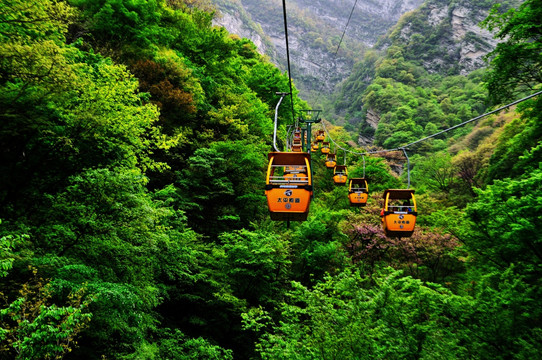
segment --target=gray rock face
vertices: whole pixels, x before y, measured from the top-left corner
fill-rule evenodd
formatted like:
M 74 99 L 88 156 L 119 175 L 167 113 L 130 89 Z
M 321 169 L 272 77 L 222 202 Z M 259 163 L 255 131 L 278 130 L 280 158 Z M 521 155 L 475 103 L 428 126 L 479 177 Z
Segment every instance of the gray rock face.
M 379 113 L 378 113 L 373 109 L 368 109 L 366 114 L 365 121 L 372 129 L 376 130 L 381 117 Z M 360 133 L 359 136 L 358 140 L 358 144 L 362 146 L 369 146 L 373 144 L 374 140 L 374 135 L 370 136 L 366 134 Z
M 494 49 L 498 41 L 494 39 L 492 34 L 488 31 L 479 27 L 478 23 L 487 17 L 487 13 L 473 10 L 463 6 L 459 6 L 452 10 L 451 23 L 453 31 L 453 40 L 457 42 L 459 50 L 459 57 L 458 61 L 461 69 L 460 74 L 466 74 L 485 65 L 483 58 L 486 54 Z M 473 41 L 467 35 L 474 34 Z
M 262 54 L 272 54 L 274 50 L 269 38 L 265 33 L 260 25 L 253 21 L 249 13 L 246 12 L 240 1 L 228 0 L 224 3 L 216 0 L 215 4 L 220 11 L 218 15 L 213 21 L 215 25 L 222 26 L 231 33 L 250 40 L 254 43 Z
M 388 40 L 383 42 L 409 47 L 413 45 L 412 39 L 417 35 L 426 39 L 430 45 L 431 54 L 425 53 L 419 54 L 418 60 L 430 72 L 437 72 L 443 74 L 460 74 L 465 75 L 475 70 L 485 66 L 484 56 L 495 48 L 498 42 L 493 38 L 493 34 L 478 25 L 487 17 L 491 4 L 480 4 L 475 1 L 460 0 L 456 1 L 442 0 L 428 0 L 420 8 L 402 18 Z M 523 0 L 515 0 L 507 5 L 518 6 Z M 503 2 L 498 0 L 494 2 Z
M 380 120 L 380 116 L 378 113 L 371 109 L 370 108 L 367 112 L 366 117 L 366 121 L 375 131 L 377 128 L 378 124 Z
M 418 7 L 424 0 L 358 0 L 339 51 L 338 44 L 346 25 L 355 0 L 292 0 L 287 3 L 289 44 L 292 70 L 292 76 L 303 97 L 307 99 L 314 98 L 319 93 L 329 93 L 350 74 L 354 62 L 360 59 L 365 48 L 370 47 L 395 24 L 402 14 Z M 260 52 L 269 55 L 272 61 L 282 69 L 286 69 L 286 52 L 282 5 L 282 1 L 242 0 L 213 0 L 223 15 L 214 22 L 224 27 L 230 32 L 252 40 L 257 45 Z
M 402 14 L 418 7 L 424 0 L 358 0 L 350 21 L 347 34 L 352 40 L 362 42 L 364 45 L 372 47 L 381 35 L 385 34 L 387 30 L 395 24 Z M 327 24 L 341 34 L 345 27 L 355 0 L 295 0 L 297 7 L 305 9 L 312 16 Z
M 265 34 L 259 32 L 255 29 L 253 29 L 245 25 L 241 19 L 238 14 L 223 13 L 221 17 L 215 23 L 222 26 L 226 28 L 229 32 L 237 34 L 244 38 L 250 39 L 257 47 L 262 54 L 264 54 L 267 52 L 268 48 L 263 40 L 265 36 Z M 230 29 L 235 29 L 235 31 L 229 30 Z

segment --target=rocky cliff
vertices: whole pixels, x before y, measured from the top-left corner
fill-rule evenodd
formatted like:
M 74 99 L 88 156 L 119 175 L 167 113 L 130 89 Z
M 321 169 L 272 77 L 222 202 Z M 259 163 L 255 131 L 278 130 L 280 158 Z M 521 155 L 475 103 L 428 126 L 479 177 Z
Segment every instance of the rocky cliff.
M 360 60 L 365 48 L 374 46 L 380 36 L 384 35 L 398 20 L 402 14 L 418 7 L 424 0 L 358 0 L 340 48 L 336 55 L 339 42 L 346 25 L 355 0 L 293 0 L 287 2 L 289 43 L 293 78 L 305 99 L 311 100 L 323 93 L 331 93 L 337 85 L 349 75 L 354 63 Z M 283 24 L 282 1 L 278 0 L 263 1 L 259 0 L 213 0 L 222 14 L 215 22 L 225 27 L 228 31 L 250 39 L 257 45 L 261 52 L 269 55 L 272 61 L 285 70 L 286 69 L 284 23 Z
M 424 4 L 417 9 L 404 14 L 395 26 L 376 43 L 375 48 L 381 51 L 381 58 L 377 61 L 365 61 L 357 67 L 362 70 L 357 71 L 343 83 L 335 102 L 335 113 L 339 119 L 344 118 L 353 126 L 360 124 L 359 143 L 363 145 L 372 144 L 382 114 L 380 109 L 363 103 L 365 90 L 376 76 L 393 79 L 408 85 L 429 86 L 428 74 L 439 74 L 444 78 L 451 75 L 466 75 L 487 65 L 483 57 L 495 48 L 497 42 L 490 32 L 480 27 L 479 23 L 485 19 L 492 6 L 496 3 L 502 3 L 501 12 L 517 6 L 523 1 L 496 0 L 492 1 L 452 0 L 427 0 Z M 394 67 L 398 60 L 404 67 Z M 372 80 L 366 79 L 367 74 L 372 75 Z M 392 47 L 394 51 L 388 52 L 384 51 Z M 403 70 L 406 77 L 400 77 Z M 417 66 L 425 70 L 416 70 Z
M 376 46 L 382 48 L 392 44 L 404 48 L 406 56 L 409 60 L 417 61 L 427 70 L 431 73 L 439 73 L 444 75 L 459 74 L 464 75 L 485 66 L 484 56 L 489 52 L 494 49 L 497 43 L 490 32 L 480 27 L 479 23 L 486 18 L 491 7 L 496 3 L 504 3 L 502 9 L 503 10 L 522 2 L 504 0 L 491 1 L 453 0 L 427 0 L 420 8 L 403 16 L 398 23 L 382 41 Z
M 236 34 L 244 38 L 250 39 L 257 47 L 260 53 L 268 55 L 272 57 L 275 52 L 274 46 L 271 42 L 270 37 L 265 33 L 260 24 L 253 21 L 251 16 L 244 8 L 240 0 L 214 0 L 213 2 L 219 11 L 214 21 L 215 25 L 223 26 L 225 28 L 231 33 Z

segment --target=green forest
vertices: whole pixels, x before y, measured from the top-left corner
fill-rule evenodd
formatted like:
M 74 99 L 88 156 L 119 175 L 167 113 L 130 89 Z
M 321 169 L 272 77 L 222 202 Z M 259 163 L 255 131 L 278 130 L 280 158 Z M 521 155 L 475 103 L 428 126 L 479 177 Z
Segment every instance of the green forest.
M 407 44 L 392 43 L 385 51 L 368 51 L 352 71 L 356 81 L 346 83 L 336 107 L 361 112 L 372 108 L 383 115 L 375 131 L 362 122 L 361 128 L 335 126 L 332 118 L 323 120 L 339 164 L 346 163 L 349 177 L 367 177 L 370 191 L 366 208 L 349 206 L 347 186 L 336 186 L 320 152 L 312 153 L 314 194 L 307 221 L 287 223 L 271 220 L 264 190 L 269 151 L 273 151 L 273 123 L 280 92 L 289 92 L 289 77 L 256 50 L 256 45 L 212 24 L 216 11 L 207 0 L 0 0 L 0 359 L 542 359 L 542 96 L 534 97 L 515 106 L 409 148 L 411 188 L 415 189 L 419 216 L 412 237 L 386 238 L 380 220 L 383 190 L 407 187 L 406 159 L 401 151 L 358 156 L 367 149 L 357 146 L 358 131 L 374 135 L 374 150 L 395 148 L 450 127 L 542 89 L 542 0 L 527 0 L 517 7 L 495 5 L 481 24 L 502 41 L 487 57 L 488 66 L 468 75 L 428 73 L 415 55 L 430 46 L 416 38 Z M 311 106 L 299 96 L 294 84 L 292 96 L 285 97 L 278 111 L 278 147 L 285 149 L 288 125 Z

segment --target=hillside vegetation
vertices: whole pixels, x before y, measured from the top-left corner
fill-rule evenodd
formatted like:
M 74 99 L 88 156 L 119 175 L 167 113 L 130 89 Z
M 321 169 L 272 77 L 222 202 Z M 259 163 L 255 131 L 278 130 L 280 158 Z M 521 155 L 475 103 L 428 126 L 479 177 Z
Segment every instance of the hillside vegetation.
M 361 135 L 372 141 L 376 126 L 373 119 L 366 120 L 365 115 L 368 110 L 384 120 L 381 126 L 384 134 L 390 126 L 390 117 L 408 118 L 423 129 L 429 121 L 439 126 L 440 121 L 434 122 L 435 118 L 444 117 L 443 128 L 450 123 L 449 117 L 468 118 L 483 111 L 487 105 L 485 101 L 486 95 L 481 87 L 482 75 L 487 64 L 483 59 L 495 46 L 497 42 L 488 29 L 479 27 L 480 22 L 486 18 L 494 2 L 472 1 L 428 0 L 419 8 L 403 15 L 399 21 L 354 68 L 349 78 L 342 84 L 333 101 L 327 105 L 344 118 L 344 123 L 356 127 L 361 123 Z M 518 5 L 520 1 L 501 1 L 496 2 L 500 4 L 499 13 L 503 13 L 513 5 Z M 396 103 L 408 104 L 411 109 L 422 108 L 416 115 L 405 114 Z M 380 88 L 385 88 L 387 101 L 375 102 L 375 94 L 380 94 Z M 412 93 L 405 99 L 405 93 Z M 380 140 L 376 139 L 377 144 L 382 145 Z M 396 97 L 394 102 L 389 97 Z M 446 90 L 450 86 L 454 89 Z
M 339 163 L 346 162 L 351 177 L 367 176 L 371 193 L 367 208 L 350 208 L 344 187 L 335 186 L 319 152 L 313 155 L 315 189 L 308 220 L 287 226 L 270 220 L 263 188 L 268 154 L 271 149 L 276 92 L 289 90 L 288 77 L 257 52 L 253 43 L 212 25 L 213 8 L 204 0 L 36 0 L 3 0 L 0 9 L 0 146 L 0 359 L 533 359 L 542 357 L 542 237 L 539 230 L 542 225 L 542 97 L 532 98 L 517 107 L 408 150 L 420 213 L 415 233 L 409 238 L 386 238 L 379 222 L 384 189 L 405 187 L 404 157 L 397 151 L 363 158 L 337 148 Z M 351 85 L 352 104 L 346 101 L 339 106 L 360 110 L 359 103 L 376 109 L 383 119 L 374 133 L 376 144 L 389 149 L 457 123 L 541 88 L 541 0 L 528 0 L 515 10 L 494 9 L 483 24 L 504 41 L 490 54 L 491 68 L 464 76 L 430 74 L 399 45 L 391 45 L 383 59 L 371 51 L 355 72 L 363 76 Z M 286 97 L 279 111 L 279 147 L 283 147 L 291 112 L 309 109 L 294 87 L 293 97 Z M 330 137 L 343 148 L 360 152 L 349 129 L 324 121 Z

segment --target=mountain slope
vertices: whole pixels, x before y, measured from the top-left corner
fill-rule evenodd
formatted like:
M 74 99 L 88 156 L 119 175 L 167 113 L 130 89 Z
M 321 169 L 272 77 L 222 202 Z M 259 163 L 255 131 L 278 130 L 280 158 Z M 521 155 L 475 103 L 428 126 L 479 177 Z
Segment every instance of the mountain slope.
M 375 46 L 377 52 L 368 54 L 361 63 L 357 64 L 352 74 L 342 85 L 336 96 L 334 103 L 336 114 L 340 114 L 339 119 L 344 119 L 354 126 L 361 122 L 363 143 L 373 143 L 372 133 L 377 129 L 381 116 L 392 109 L 384 108 L 367 103 L 368 86 L 379 82 L 378 78 L 392 78 L 398 82 L 411 87 L 410 93 L 414 95 L 416 86 L 427 87 L 437 86 L 447 76 L 465 76 L 472 72 L 485 66 L 484 56 L 494 49 L 497 42 L 489 31 L 477 26 L 488 14 L 493 2 L 472 3 L 468 1 L 429 0 L 418 9 L 405 14 L 393 28 Z M 451 110 L 450 115 L 464 117 L 457 110 L 446 108 L 445 113 Z M 440 126 L 448 121 L 443 114 L 436 125 Z M 502 11 L 510 7 L 510 1 L 502 1 Z M 427 99 L 420 104 L 424 106 L 432 100 Z M 419 113 L 420 106 L 412 110 Z M 399 102 L 396 108 L 406 104 Z M 476 107 L 482 109 L 484 104 Z
M 366 0 L 358 1 L 345 35 L 339 52 L 335 55 L 341 37 L 354 4 L 354 0 L 320 0 L 316 1 L 296 0 L 287 4 L 289 41 L 292 66 L 292 75 L 301 92 L 301 96 L 309 100 L 315 98 L 320 92 L 331 93 L 336 85 L 346 78 L 350 72 L 354 63 L 360 60 L 366 48 L 373 46 L 380 36 L 384 35 L 397 21 L 402 14 L 419 6 L 423 0 L 400 1 L 396 0 Z M 286 69 L 284 25 L 281 0 L 263 2 L 254 0 L 213 0 L 223 15 L 217 22 L 229 31 L 251 39 L 258 45 L 260 51 L 269 55 L 274 63 L 278 64 L 282 69 Z
M 417 10 L 404 15 L 390 33 L 376 46 L 381 48 L 393 45 L 399 46 L 405 49 L 405 56 L 408 60 L 415 61 L 431 73 L 437 72 L 443 75 L 467 74 L 486 65 L 483 57 L 494 48 L 498 42 L 489 31 L 480 27 L 479 23 L 486 18 L 492 6 L 496 3 L 503 3 L 502 10 L 509 9 L 511 1 L 502 1 L 474 2 L 470 1 L 428 0 Z M 521 1 L 513 1 L 515 5 Z

